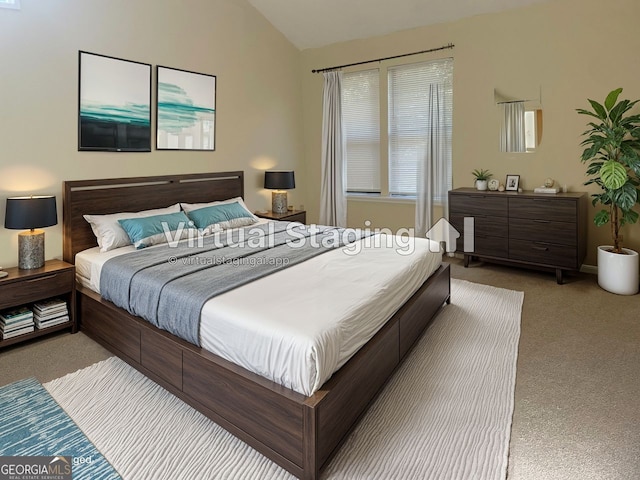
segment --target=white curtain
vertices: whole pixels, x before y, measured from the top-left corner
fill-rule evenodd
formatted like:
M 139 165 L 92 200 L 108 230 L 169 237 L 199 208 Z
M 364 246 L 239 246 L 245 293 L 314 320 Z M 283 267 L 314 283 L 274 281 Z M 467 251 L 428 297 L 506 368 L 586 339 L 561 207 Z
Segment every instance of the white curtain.
M 526 152 L 525 135 L 525 109 L 524 102 L 521 101 L 501 103 L 503 110 L 503 118 L 501 132 L 501 146 L 500 150 L 504 152 Z
M 346 200 L 343 181 L 344 163 L 344 137 L 341 107 L 342 85 L 342 72 L 338 71 L 324 72 L 323 105 L 322 154 L 321 202 L 320 207 L 320 223 L 324 225 L 340 226 L 345 227 L 347 219 L 346 210 Z
M 450 131 L 445 126 L 445 90 L 443 84 L 429 84 L 429 98 L 427 114 L 426 146 L 424 154 L 418 166 L 416 197 L 415 236 L 424 238 L 427 232 L 431 228 L 433 220 L 433 207 L 436 198 L 442 205 L 444 218 L 448 217 L 448 188 L 450 175 L 447 142 L 450 142 Z

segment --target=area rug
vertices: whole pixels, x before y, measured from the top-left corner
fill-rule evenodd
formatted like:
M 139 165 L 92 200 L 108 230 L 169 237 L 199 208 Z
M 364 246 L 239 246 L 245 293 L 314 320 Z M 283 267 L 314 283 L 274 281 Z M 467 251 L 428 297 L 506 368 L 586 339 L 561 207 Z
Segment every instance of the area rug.
M 435 320 L 323 473 L 322 479 L 451 479 L 498 480 L 506 478 L 508 449 L 513 410 L 517 354 L 523 293 L 452 279 L 452 301 Z M 292 479 L 290 474 L 115 357 L 46 384 L 48 390 L 125 479 Z
M 74 479 L 116 480 L 120 478 L 113 468 L 56 402 L 42 385 L 34 378 L 28 378 L 0 387 L 0 457 L 5 457 L 0 464 L 19 463 L 33 464 L 28 458 L 37 457 L 52 457 L 52 464 L 58 457 L 69 457 L 71 472 Z M 0 477 L 4 478 L 4 471 L 0 470 Z

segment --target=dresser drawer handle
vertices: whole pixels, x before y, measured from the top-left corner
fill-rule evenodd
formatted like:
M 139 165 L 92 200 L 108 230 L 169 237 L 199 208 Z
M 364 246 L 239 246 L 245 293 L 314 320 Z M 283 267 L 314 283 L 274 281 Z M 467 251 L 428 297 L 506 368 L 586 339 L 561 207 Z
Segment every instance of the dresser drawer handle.
M 551 222 L 549 220 L 545 220 L 535 219 L 534 222 L 537 223 L 547 224 Z
M 47 276 L 34 279 L 27 280 L 28 283 L 38 282 L 43 280 L 47 280 L 53 278 L 54 278 L 58 275 L 56 274 L 52 274 Z
M 535 250 L 542 251 L 548 251 L 548 247 L 535 246 L 531 247 Z

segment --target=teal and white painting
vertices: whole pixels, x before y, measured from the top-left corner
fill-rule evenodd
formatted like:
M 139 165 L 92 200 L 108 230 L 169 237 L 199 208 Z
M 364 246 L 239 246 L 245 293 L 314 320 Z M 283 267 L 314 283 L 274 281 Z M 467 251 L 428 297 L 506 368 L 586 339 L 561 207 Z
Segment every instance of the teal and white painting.
M 151 65 L 122 59 L 80 51 L 79 56 L 79 150 L 126 151 L 151 151 Z
M 157 149 L 182 150 L 215 150 L 216 76 L 157 66 Z

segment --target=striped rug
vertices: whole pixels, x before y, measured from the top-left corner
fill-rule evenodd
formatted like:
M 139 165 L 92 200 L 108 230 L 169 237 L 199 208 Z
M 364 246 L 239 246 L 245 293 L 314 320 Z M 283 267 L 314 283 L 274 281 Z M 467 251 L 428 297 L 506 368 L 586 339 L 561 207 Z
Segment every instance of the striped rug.
M 71 457 L 71 471 L 74 479 L 115 480 L 120 478 L 112 467 L 39 382 L 34 378 L 28 378 L 0 387 L 0 457 L 10 457 L 0 460 L 0 466 L 11 463 L 30 464 L 29 457 Z M 24 478 L 20 475 L 7 474 L 0 468 L 0 478 Z
M 452 303 L 441 312 L 325 471 L 322 479 L 452 479 L 497 480 L 506 478 L 508 449 L 513 409 L 517 354 L 523 293 L 452 279 Z M 125 479 L 265 479 L 269 480 L 292 479 L 291 475 L 118 359 L 112 358 L 48 383 L 46 387 L 97 447 Z

